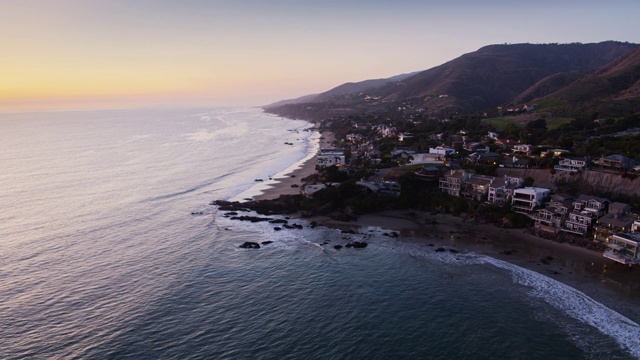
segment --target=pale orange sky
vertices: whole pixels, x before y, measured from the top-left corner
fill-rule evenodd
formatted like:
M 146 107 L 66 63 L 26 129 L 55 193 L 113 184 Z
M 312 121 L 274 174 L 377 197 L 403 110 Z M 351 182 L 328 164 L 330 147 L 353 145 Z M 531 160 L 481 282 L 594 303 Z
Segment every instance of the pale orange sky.
M 319 1 L 301 0 L 248 1 L 86 0 L 1 0 L 0 5 L 0 50 L 0 109 L 177 105 L 262 105 L 279 100 L 325 91 L 344 82 L 386 77 L 433 67 L 489 44 L 528 42 L 597 42 L 607 40 L 640 42 L 636 22 L 640 15 L 640 4 L 636 1 L 541 1 L 518 4 L 511 1 L 411 1 Z

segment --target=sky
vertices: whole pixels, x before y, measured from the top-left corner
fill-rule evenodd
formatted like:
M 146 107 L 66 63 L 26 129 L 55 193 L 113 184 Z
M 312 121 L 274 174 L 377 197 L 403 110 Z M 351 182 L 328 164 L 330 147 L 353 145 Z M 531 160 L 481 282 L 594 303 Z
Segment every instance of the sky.
M 361 0 L 92 0 L 0 0 L 0 110 L 198 105 L 203 106 L 260 106 L 280 100 L 326 91 L 343 83 L 382 78 L 431 68 L 490 44 L 515 43 L 587 43 L 613 40 L 640 43 L 640 0 L 559 0 L 513 1 L 397 0 L 393 1 Z

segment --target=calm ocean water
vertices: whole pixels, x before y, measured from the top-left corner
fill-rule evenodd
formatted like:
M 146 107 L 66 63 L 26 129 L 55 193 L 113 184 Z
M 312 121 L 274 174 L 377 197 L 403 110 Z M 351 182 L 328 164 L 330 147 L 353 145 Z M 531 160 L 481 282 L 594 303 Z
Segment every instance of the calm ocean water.
M 368 248 L 335 250 L 331 245 L 362 238 L 330 229 L 309 229 L 274 232 L 272 224 L 232 222 L 208 204 L 215 199 L 241 199 L 255 194 L 263 184 L 253 180 L 281 174 L 316 150 L 318 134 L 306 130 L 308 123 L 269 116 L 256 109 L 180 109 L 0 113 L 0 357 L 4 359 L 96 358 L 185 359 L 445 359 L 640 358 L 640 330 L 638 324 L 573 289 L 544 276 L 500 261 L 474 254 L 444 254 L 382 236 L 383 229 L 367 229 Z M 241 250 L 237 246 L 245 241 L 274 241 L 260 250 Z

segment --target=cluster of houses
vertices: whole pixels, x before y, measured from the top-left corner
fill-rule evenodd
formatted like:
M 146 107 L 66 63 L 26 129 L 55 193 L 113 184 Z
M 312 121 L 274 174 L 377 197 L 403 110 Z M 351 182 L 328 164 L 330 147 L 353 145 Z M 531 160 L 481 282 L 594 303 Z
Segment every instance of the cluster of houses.
M 627 205 L 592 196 L 582 195 L 575 199 L 557 194 L 552 195 L 550 189 L 537 187 L 524 187 L 524 178 L 506 176 L 498 177 L 470 173 L 462 169 L 442 171 L 443 166 L 456 169 L 456 162 L 464 161 L 475 164 L 486 164 L 508 168 L 526 168 L 536 164 L 536 160 L 553 156 L 553 171 L 574 173 L 592 170 L 622 173 L 640 170 L 637 161 L 621 155 L 602 156 L 596 159 L 568 156 L 568 150 L 519 143 L 513 140 L 500 138 L 497 133 L 489 132 L 483 142 L 469 142 L 465 130 L 449 136 L 449 145 L 445 145 L 445 134 L 432 135 L 429 140 L 441 142 L 442 146 L 430 147 L 428 153 L 419 153 L 409 148 L 401 148 L 391 153 L 391 159 L 401 164 L 425 166 L 414 173 L 420 179 L 437 183 L 440 191 L 455 196 L 470 200 L 489 203 L 499 206 L 510 204 L 512 211 L 524 214 L 533 219 L 538 233 L 557 234 L 564 232 L 590 238 L 609 247 L 604 256 L 624 264 L 640 263 L 640 216 L 632 213 Z M 362 156 L 370 159 L 372 164 L 379 163 L 381 155 L 372 141 L 358 134 L 348 134 L 344 140 L 350 144 L 352 156 Z M 316 169 L 331 166 L 345 167 L 345 152 L 339 149 L 320 149 Z M 399 132 L 394 126 L 378 125 L 373 127 L 380 138 L 398 137 L 399 145 L 413 138 L 415 134 Z M 392 182 L 375 184 L 362 181 L 357 183 L 376 192 L 390 196 L 400 196 L 400 185 Z M 502 154 L 491 152 L 489 145 L 493 148 L 498 147 L 503 149 Z M 465 158 L 460 157 L 461 148 L 470 154 Z
M 640 215 L 632 213 L 629 205 L 589 195 L 581 195 L 575 199 L 565 195 L 552 194 L 549 188 L 523 187 L 523 179 L 505 176 L 500 177 L 472 174 L 464 170 L 450 170 L 439 179 L 439 191 L 455 196 L 471 200 L 488 202 L 497 205 L 503 205 L 510 201 L 512 211 L 524 214 L 532 218 L 538 231 L 553 234 L 564 232 L 582 236 L 593 236 L 593 241 L 606 244 L 607 249 L 603 256 L 624 264 L 633 264 L 640 263 Z

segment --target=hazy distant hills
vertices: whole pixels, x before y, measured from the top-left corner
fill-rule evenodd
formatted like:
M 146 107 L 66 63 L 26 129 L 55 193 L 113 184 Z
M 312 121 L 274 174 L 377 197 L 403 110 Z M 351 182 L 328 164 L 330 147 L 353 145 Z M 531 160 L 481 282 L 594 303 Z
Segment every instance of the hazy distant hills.
M 640 91 L 640 48 L 635 44 L 608 41 L 589 44 L 527 44 L 491 45 L 461 56 L 442 65 L 417 73 L 388 78 L 341 85 L 325 93 L 302 98 L 285 104 L 271 104 L 269 111 L 287 116 L 314 118 L 310 113 L 322 109 L 322 116 L 341 113 L 383 110 L 397 106 L 408 106 L 430 114 L 446 116 L 455 113 L 478 112 L 509 104 L 519 104 L 543 98 L 558 98 L 574 103 L 606 99 L 610 100 L 638 98 Z
M 298 98 L 283 100 L 265 106 L 265 108 L 269 108 L 276 107 L 288 104 L 292 104 L 318 102 L 329 100 L 336 96 L 342 96 L 367 90 L 385 85 L 390 82 L 396 82 L 407 78 L 413 75 L 417 74 L 417 72 L 398 75 L 388 78 L 366 80 L 359 82 L 349 82 L 338 86 L 320 94 L 316 94 L 306 95 Z

